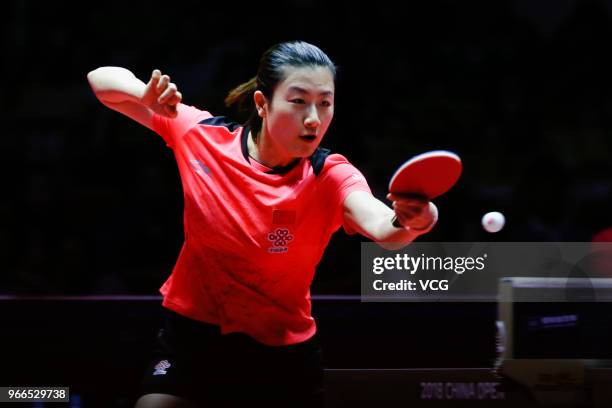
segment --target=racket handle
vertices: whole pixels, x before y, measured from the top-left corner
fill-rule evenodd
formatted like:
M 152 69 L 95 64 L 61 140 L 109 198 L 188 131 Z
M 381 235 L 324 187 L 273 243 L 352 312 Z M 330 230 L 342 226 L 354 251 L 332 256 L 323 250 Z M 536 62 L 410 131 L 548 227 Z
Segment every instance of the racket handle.
M 438 221 L 434 218 L 431 223 L 430 223 L 426 226 L 421 228 L 417 228 L 411 227 L 409 229 L 416 232 L 420 232 L 428 229 Z M 401 228 L 406 229 L 408 228 L 404 226 L 398 220 L 396 215 L 394 215 L 391 221 L 393 226 L 397 228 Z
M 404 226 L 400 224 L 400 222 L 398 220 L 396 215 L 394 215 L 391 221 L 393 226 L 396 228 L 404 228 Z

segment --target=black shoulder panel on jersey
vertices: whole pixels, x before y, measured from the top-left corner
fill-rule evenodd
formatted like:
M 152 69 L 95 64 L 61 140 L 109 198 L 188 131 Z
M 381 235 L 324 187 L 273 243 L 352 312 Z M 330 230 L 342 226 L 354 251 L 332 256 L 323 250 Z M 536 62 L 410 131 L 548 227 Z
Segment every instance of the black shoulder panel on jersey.
M 241 125 L 237 123 L 228 121 L 225 116 L 219 116 L 217 117 L 213 117 L 205 119 L 199 122 L 199 124 L 224 127 L 228 128 L 230 132 L 232 132 L 239 127 L 241 127 Z
M 242 132 L 241 139 L 241 148 L 244 159 L 249 163 L 248 143 L 249 127 L 245 125 Z
M 331 152 L 329 149 L 323 148 L 317 148 L 314 154 L 309 157 L 309 159 L 313 168 L 315 175 L 318 176 L 321 172 L 324 166 L 326 158 L 328 157 Z

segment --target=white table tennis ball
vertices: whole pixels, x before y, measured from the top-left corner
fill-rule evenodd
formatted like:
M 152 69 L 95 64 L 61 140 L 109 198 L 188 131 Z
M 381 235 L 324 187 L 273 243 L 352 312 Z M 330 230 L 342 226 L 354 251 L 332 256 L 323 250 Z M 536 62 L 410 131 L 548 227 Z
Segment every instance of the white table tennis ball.
M 489 212 L 484 215 L 481 222 L 483 227 L 487 232 L 491 233 L 495 233 L 500 231 L 504 227 L 505 223 L 505 218 L 503 214 L 499 212 Z

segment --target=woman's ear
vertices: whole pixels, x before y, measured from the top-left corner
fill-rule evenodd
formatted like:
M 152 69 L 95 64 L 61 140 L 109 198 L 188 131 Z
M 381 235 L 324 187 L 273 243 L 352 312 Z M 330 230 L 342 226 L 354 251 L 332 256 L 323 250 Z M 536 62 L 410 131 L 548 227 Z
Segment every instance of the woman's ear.
M 263 119 L 266 115 L 267 111 L 267 100 L 265 96 L 261 91 L 258 90 L 254 92 L 254 96 L 253 96 L 255 104 L 255 107 L 259 116 Z

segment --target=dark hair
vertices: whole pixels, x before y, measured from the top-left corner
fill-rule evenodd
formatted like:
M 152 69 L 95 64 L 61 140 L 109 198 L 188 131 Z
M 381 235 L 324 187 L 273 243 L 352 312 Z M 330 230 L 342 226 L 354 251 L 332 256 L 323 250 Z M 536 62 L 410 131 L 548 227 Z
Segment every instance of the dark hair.
M 255 77 L 231 90 L 225 100 L 226 106 L 237 104 L 239 109 L 244 111 L 252 110 L 246 125 L 250 127 L 255 138 L 261 129 L 262 121 L 258 115 L 254 105 L 253 96 L 254 92 L 258 90 L 271 100 L 276 85 L 285 78 L 284 68 L 288 66 L 297 67 L 325 67 L 329 69 L 334 80 L 336 75 L 336 66 L 322 50 L 311 44 L 301 41 L 294 41 L 277 44 L 271 47 L 262 55 L 257 73 Z

